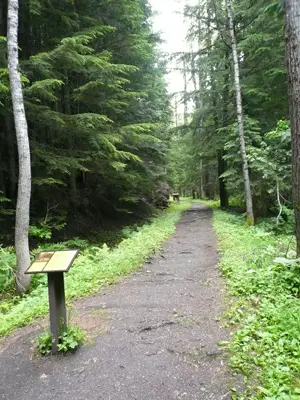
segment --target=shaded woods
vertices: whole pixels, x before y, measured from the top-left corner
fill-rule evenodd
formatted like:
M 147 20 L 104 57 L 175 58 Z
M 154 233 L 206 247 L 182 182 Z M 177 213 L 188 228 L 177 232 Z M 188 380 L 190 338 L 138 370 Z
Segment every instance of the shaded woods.
M 292 208 L 291 153 L 291 143 L 289 127 L 288 93 L 285 60 L 285 40 L 284 11 L 280 5 L 267 6 L 265 1 L 260 0 L 253 2 L 248 0 L 223 2 L 216 0 L 200 0 L 185 7 L 185 18 L 189 27 L 187 39 L 188 44 L 185 52 L 178 54 L 178 63 L 184 67 L 187 91 L 176 95 L 175 100 L 179 103 L 184 103 L 186 114 L 172 136 L 171 152 L 173 161 L 169 167 L 173 182 L 183 192 L 197 191 L 200 197 L 212 199 L 219 195 L 222 207 L 228 207 L 228 198 L 231 204 L 245 211 L 247 202 L 247 215 L 252 220 L 251 199 L 255 217 L 268 216 L 278 216 L 281 206 L 285 209 L 281 216 L 286 216 Z M 181 165 L 176 170 L 175 165 Z
M 155 202 L 156 193 L 166 175 L 166 164 L 165 157 L 167 134 L 166 126 L 170 116 L 164 80 L 164 67 L 156 48 L 159 38 L 151 28 L 151 11 L 147 1 L 134 0 L 122 1 L 68 1 L 20 0 L 19 29 L 20 66 L 29 134 L 32 162 L 31 237 L 48 238 L 61 232 L 72 234 L 81 234 L 107 219 L 116 219 L 133 212 L 139 216 L 149 214 L 151 203 Z M 0 212 L 2 241 L 9 243 L 13 234 L 12 230 L 16 204 L 18 171 L 16 139 L 8 77 L 6 45 L 7 15 L 7 1 L 0 7 L 0 141 Z

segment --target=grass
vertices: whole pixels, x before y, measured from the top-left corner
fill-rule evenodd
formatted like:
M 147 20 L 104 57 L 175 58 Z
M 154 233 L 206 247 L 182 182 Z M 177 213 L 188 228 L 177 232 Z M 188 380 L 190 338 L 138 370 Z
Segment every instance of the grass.
M 65 278 L 66 290 L 66 296 L 69 300 L 76 297 L 85 296 L 97 291 L 102 287 L 117 281 L 122 277 L 127 275 L 141 267 L 144 262 L 150 257 L 175 230 L 175 226 L 180 217 L 182 212 L 190 207 L 190 203 L 183 203 L 177 204 L 171 203 L 170 208 L 153 219 L 152 223 L 143 225 L 132 232 L 116 248 L 112 249 L 105 245 L 101 247 L 94 246 L 83 250 Z M 41 274 L 35 289 L 29 294 L 24 296 L 15 303 L 14 301 L 6 303 L 6 307 L 0 307 L 0 336 L 7 335 L 17 328 L 26 325 L 38 317 L 45 316 L 48 312 L 48 303 L 46 277 Z
M 242 393 L 232 393 L 232 399 L 240 399 L 295 400 L 300 398 L 300 268 L 298 262 L 287 258 L 287 250 L 291 241 L 291 237 L 286 235 L 276 236 L 272 233 L 267 231 L 264 226 L 246 227 L 242 216 L 233 215 L 219 210 L 214 210 L 214 227 L 218 235 L 221 258 L 220 267 L 227 280 L 230 294 L 234 296 L 227 316 L 229 323 L 234 327 L 229 346 L 231 357 L 231 367 L 244 375 L 246 390 Z

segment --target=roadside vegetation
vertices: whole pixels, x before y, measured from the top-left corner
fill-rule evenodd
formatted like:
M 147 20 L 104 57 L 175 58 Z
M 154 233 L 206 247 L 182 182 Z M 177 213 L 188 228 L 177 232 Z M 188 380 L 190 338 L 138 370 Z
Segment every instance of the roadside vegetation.
M 102 1 L 88 0 L 80 1 L 4 0 L 0 7 L 0 241 L 4 246 L 14 245 L 17 250 L 16 286 L 19 292 L 26 292 L 30 285 L 30 276 L 23 273 L 30 265 L 30 252 L 41 240 L 64 241 L 78 237 L 85 240 L 93 230 L 138 219 L 148 219 L 153 209 L 163 207 L 161 196 L 162 189 L 167 186 L 166 167 L 170 133 L 171 111 L 165 78 L 165 60 L 158 48 L 161 39 L 152 26 L 153 16 L 151 6 L 147 0 Z
M 246 227 L 243 216 L 214 209 L 214 226 L 219 239 L 219 248 L 221 256 L 220 267 L 228 282 L 229 292 L 233 297 L 227 317 L 233 332 L 229 345 L 231 367 L 244 375 L 246 389 L 244 393 L 233 393 L 233 399 L 266 399 L 271 400 L 280 399 L 295 400 L 300 398 L 300 273 L 300 267 L 299 260 L 295 258 L 295 237 L 288 232 L 289 228 L 284 225 L 281 230 L 270 220 L 261 221 L 254 227 Z
M 182 211 L 189 208 L 189 202 L 178 204 L 172 203 L 168 210 L 162 212 L 149 223 L 139 227 L 133 228 L 129 227 L 123 230 L 124 239 L 114 248 L 110 248 L 105 244 L 99 248 L 95 245 L 83 248 L 70 271 L 66 276 L 66 295 L 67 299 L 88 295 L 98 290 L 102 287 L 113 283 L 137 269 L 148 259 L 175 230 L 175 225 L 180 217 Z M 34 319 L 44 315 L 48 312 L 47 283 L 45 274 L 35 276 L 32 282 L 32 289 L 27 294 L 18 296 L 8 295 L 0 301 L 0 336 L 6 335 L 18 327 L 26 325 Z M 66 249 L 66 243 L 49 246 L 52 249 Z M 9 257 L 13 258 L 13 253 L 9 252 Z M 8 267 L 8 275 L 12 267 Z M 5 289 L 0 287 L 0 292 Z M 76 244 L 80 246 L 80 241 Z
M 61 353 L 73 352 L 79 348 L 84 342 L 86 337 L 85 333 L 80 327 L 76 326 L 68 325 L 67 329 L 62 332 L 59 337 L 58 352 Z M 35 341 L 37 348 L 38 353 L 43 356 L 47 356 L 51 353 L 52 347 L 53 337 L 50 331 L 46 331 L 41 333 Z

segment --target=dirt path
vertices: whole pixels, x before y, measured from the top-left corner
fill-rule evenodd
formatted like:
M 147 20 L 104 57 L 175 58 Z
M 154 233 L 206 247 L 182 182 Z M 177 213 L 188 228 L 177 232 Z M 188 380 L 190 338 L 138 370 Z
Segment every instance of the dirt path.
M 216 320 L 222 314 L 222 283 L 216 267 L 217 260 L 216 239 L 211 227 L 211 211 L 204 206 L 193 205 L 178 224 L 176 233 L 165 245 L 162 252 L 154 257 L 142 270 L 113 287 L 108 288 L 96 295 L 77 302 L 77 320 L 95 336 L 94 341 L 73 355 L 30 360 L 31 339 L 37 335 L 33 328 L 24 329 L 6 341 L 0 352 L 0 399 L 9 400 L 92 400 L 96 399 L 111 400 L 169 400 L 173 399 L 222 400 L 230 398 L 225 362 L 216 342 L 227 339 L 227 333 Z

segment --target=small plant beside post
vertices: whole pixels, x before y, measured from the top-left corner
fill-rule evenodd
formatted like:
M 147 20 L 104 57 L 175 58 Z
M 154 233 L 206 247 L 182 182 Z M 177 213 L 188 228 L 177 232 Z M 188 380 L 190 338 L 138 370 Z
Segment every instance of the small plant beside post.
M 78 254 L 78 250 L 66 250 L 64 251 L 52 251 L 42 252 L 37 255 L 35 259 L 25 273 L 30 274 L 47 273 L 48 279 L 49 308 L 50 318 L 50 326 L 52 337 L 52 354 L 58 353 L 59 337 L 63 332 L 67 330 L 67 322 L 65 298 L 64 277 L 64 273 L 69 270 L 75 259 Z

